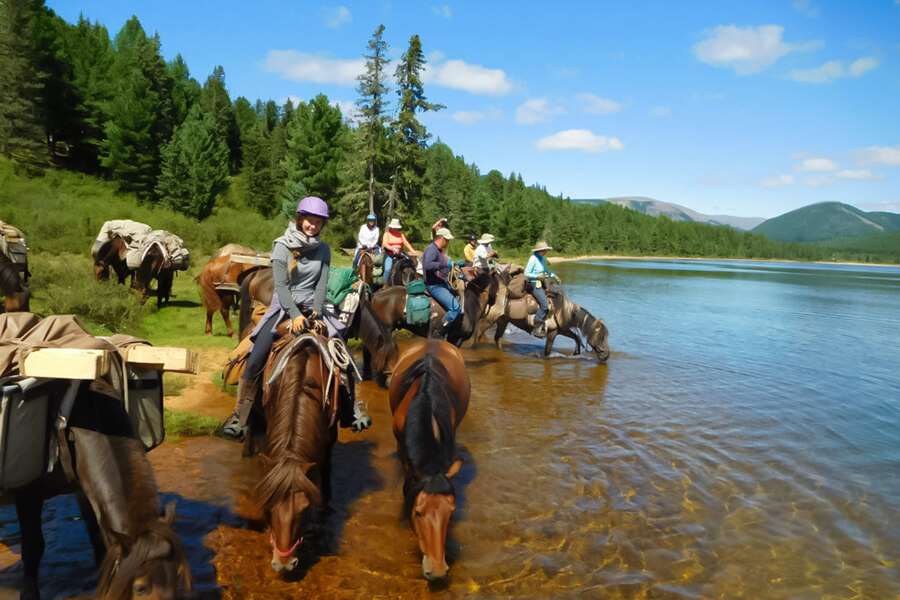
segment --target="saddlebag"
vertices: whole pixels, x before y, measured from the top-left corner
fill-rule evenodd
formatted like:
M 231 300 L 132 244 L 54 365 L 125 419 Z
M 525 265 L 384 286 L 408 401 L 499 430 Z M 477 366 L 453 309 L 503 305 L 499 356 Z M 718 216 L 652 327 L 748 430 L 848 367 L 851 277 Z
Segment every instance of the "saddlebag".
M 2 395 L 0 402 L 0 489 L 10 489 L 22 486 L 38 479 L 47 468 L 49 448 L 48 440 L 51 399 L 64 391 L 57 380 L 15 376 L 0 379 L 0 391 Z
M 428 323 L 431 317 L 431 308 L 430 297 L 425 293 L 426 291 L 424 280 L 418 279 L 409 282 L 406 286 L 407 295 L 406 304 L 406 320 L 408 324 L 412 325 Z

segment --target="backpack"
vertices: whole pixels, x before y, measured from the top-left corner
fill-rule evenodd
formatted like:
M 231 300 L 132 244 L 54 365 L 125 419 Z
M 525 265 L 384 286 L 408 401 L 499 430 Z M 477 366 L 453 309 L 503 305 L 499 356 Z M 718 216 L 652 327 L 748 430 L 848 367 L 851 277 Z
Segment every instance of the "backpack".
M 430 297 L 425 294 L 426 290 L 424 280 L 418 279 L 409 282 L 406 286 L 407 295 L 406 304 L 406 322 L 411 325 L 429 323 L 431 316 L 431 306 Z

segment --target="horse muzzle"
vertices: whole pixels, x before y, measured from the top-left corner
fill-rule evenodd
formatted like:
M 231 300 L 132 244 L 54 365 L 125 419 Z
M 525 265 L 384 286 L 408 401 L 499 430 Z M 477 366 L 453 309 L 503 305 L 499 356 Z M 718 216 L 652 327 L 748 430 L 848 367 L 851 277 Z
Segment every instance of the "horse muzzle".
M 298 538 L 290 549 L 283 551 L 278 548 L 275 541 L 274 536 L 270 534 L 270 544 L 273 550 L 271 563 L 271 567 L 277 572 L 288 572 L 293 571 L 297 566 L 300 560 L 293 554 L 303 541 L 302 537 Z

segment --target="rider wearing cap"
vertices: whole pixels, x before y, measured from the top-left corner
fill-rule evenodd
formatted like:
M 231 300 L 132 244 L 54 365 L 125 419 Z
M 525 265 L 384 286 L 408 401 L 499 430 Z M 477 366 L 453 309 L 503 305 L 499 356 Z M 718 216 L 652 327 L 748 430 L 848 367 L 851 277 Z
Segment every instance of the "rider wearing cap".
M 271 255 L 274 292 L 270 307 L 250 335 L 253 345 L 238 385 L 235 409 L 223 425 L 222 434 L 231 439 L 240 440 L 245 436 L 247 419 L 258 390 L 258 380 L 265 366 L 275 338 L 276 326 L 287 316 L 291 321 L 291 331 L 297 334 L 309 328 L 309 319 L 323 319 L 327 327 L 329 337 L 340 337 L 345 327 L 337 318 L 324 310 L 331 256 L 330 246 L 321 240 L 319 234 L 329 218 L 329 206 L 319 197 L 306 197 L 298 203 L 296 220 L 291 222 L 283 235 L 274 241 Z M 307 311 L 308 317 L 302 314 L 301 309 Z
M 533 254 L 528 261 L 524 273 L 525 277 L 533 284 L 532 294 L 539 305 L 539 309 L 536 314 L 532 334 L 538 337 L 544 337 L 546 333 L 546 325 L 545 320 L 549 312 L 548 303 L 544 283 L 549 277 L 559 282 L 559 278 L 549 269 L 545 256 L 548 250 L 553 249 L 545 241 L 539 241 L 533 250 Z
M 354 267 L 358 265 L 359 258 L 362 252 L 366 250 L 372 250 L 376 254 L 380 254 L 379 241 L 380 233 L 375 214 L 369 213 L 366 218 L 366 223 L 360 227 L 357 238 L 357 248 L 353 263 Z
M 475 234 L 471 234 L 464 248 L 464 254 L 465 266 L 470 266 L 474 264 L 475 260 L 474 258 L 476 249 L 478 244 L 477 237 Z
M 446 312 L 441 322 L 434 329 L 432 337 L 441 338 L 445 336 L 450 325 L 460 314 L 461 307 L 447 280 L 449 267 L 443 253 L 448 243 L 454 237 L 448 229 L 443 227 L 436 230 L 433 240 L 426 248 L 423 255 L 423 269 L 426 288 L 433 299 L 444 308 Z
M 400 256 L 403 249 L 405 249 L 412 255 L 417 254 L 401 230 L 401 224 L 398 218 L 392 218 L 388 226 L 388 231 L 385 232 L 382 239 L 382 248 L 385 253 L 383 272 L 383 277 L 386 285 L 389 280 L 391 270 L 394 260 Z

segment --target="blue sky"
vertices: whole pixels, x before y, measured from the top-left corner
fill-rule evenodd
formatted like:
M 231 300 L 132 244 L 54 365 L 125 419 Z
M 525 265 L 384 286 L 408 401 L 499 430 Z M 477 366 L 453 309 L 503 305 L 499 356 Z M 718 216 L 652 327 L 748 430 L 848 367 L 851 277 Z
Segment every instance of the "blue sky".
M 366 44 L 379 24 L 384 24 L 393 70 L 413 34 L 419 34 L 429 62 L 425 76 L 427 98 L 447 107 L 422 118 L 431 133 L 485 173 L 494 168 L 573 199 L 643 196 L 686 206 L 701 213 L 770 218 L 816 202 L 839 201 L 867 210 L 900 211 L 900 0 L 825 0 L 741 1 L 429 2 L 381 1 L 326 3 L 300 1 L 166 0 L 47 0 L 47 5 L 72 24 L 82 15 L 106 25 L 112 37 L 133 14 L 150 34 L 158 31 L 166 60 L 180 53 L 201 84 L 218 64 L 223 66 L 231 98 L 307 100 L 323 92 L 347 113 L 356 98 L 355 76 L 362 71 Z

